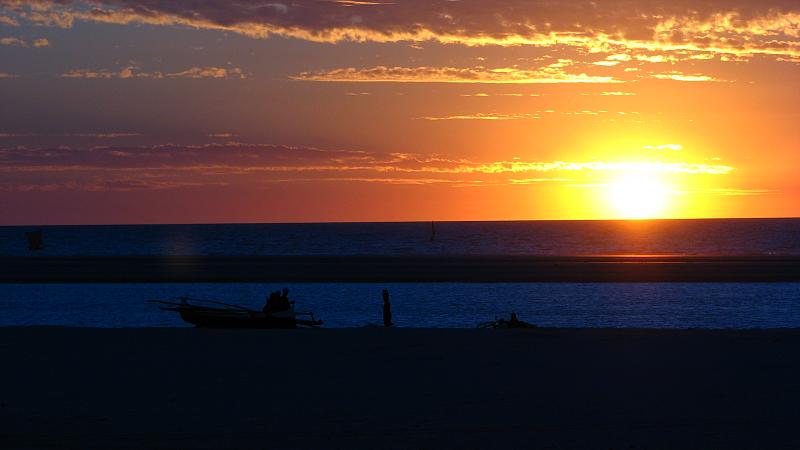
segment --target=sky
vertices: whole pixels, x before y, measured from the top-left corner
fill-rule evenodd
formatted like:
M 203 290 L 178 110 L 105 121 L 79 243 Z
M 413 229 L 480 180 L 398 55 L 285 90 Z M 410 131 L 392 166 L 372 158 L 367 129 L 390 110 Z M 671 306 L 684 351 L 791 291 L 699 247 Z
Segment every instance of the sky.
M 514 0 L 234 1 L 210 0 L 0 0 L 0 225 L 63 224 L 685 218 L 800 216 L 800 3 L 793 1 Z

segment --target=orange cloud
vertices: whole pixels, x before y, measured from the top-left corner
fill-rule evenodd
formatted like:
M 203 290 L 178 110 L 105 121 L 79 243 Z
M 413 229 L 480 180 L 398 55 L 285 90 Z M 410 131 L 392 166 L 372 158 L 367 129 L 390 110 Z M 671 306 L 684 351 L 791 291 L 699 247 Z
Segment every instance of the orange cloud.
M 0 25 L 10 26 L 15 27 L 19 26 L 19 22 L 11 17 L 4 16 L 0 16 Z
M 545 67 L 533 70 L 528 70 L 511 67 L 490 69 L 482 67 L 463 68 L 445 67 L 397 67 L 377 66 L 370 68 L 343 68 L 328 70 L 303 72 L 290 78 L 295 80 L 306 81 L 337 82 L 412 82 L 435 83 L 481 83 L 504 84 L 545 84 L 568 83 L 620 83 L 624 81 L 608 76 L 592 76 L 584 73 L 572 74 L 562 71 L 560 67 Z
M 658 74 L 651 74 L 650 77 L 655 79 L 670 80 L 690 82 L 707 82 L 705 81 L 717 82 L 726 81 L 724 80 L 718 79 L 712 76 L 700 74 L 686 74 L 676 71 L 671 72 Z
M 265 38 L 275 35 L 317 42 L 417 42 L 428 41 L 475 46 L 488 45 L 576 46 L 595 52 L 619 53 L 620 49 L 637 49 L 660 53 L 687 51 L 742 55 L 758 54 L 791 57 L 800 56 L 800 8 L 796 1 L 785 0 L 704 2 L 700 4 L 691 0 L 629 2 L 624 0 L 607 0 L 599 8 L 590 2 L 574 1 L 531 2 L 522 0 L 468 0 L 441 2 L 425 0 L 406 0 L 402 2 L 348 1 L 266 3 L 175 0 L 168 2 L 156 2 L 145 0 L 0 0 L 0 6 L 9 16 L 42 25 L 72 27 L 75 21 L 189 27 L 233 32 L 256 38 Z
M 434 116 L 429 116 L 419 117 L 418 119 L 431 121 L 454 120 L 488 120 L 497 121 L 527 119 L 538 119 L 541 117 L 537 114 L 512 114 L 490 113 L 476 113 L 474 114 L 443 116 L 438 117 Z
M 106 146 L 79 149 L 63 147 L 55 148 L 0 148 L 0 190 L 72 189 L 89 190 L 121 190 L 164 189 L 208 185 L 257 184 L 272 182 L 311 181 L 355 181 L 396 184 L 418 184 L 447 183 L 453 186 L 476 186 L 570 182 L 581 172 L 622 172 L 717 176 L 730 174 L 735 168 L 725 165 L 713 165 L 683 161 L 672 162 L 652 161 L 542 161 L 517 159 L 493 161 L 478 161 L 448 158 L 433 154 L 387 153 L 248 144 L 228 143 L 189 146 L 169 145 L 146 147 Z M 727 195 L 737 194 L 731 190 Z
M 710 192 L 716 195 L 725 196 L 754 196 L 776 194 L 780 192 L 772 189 L 739 189 L 721 188 L 716 189 L 711 189 Z
M 247 77 L 242 70 L 238 68 L 200 67 L 195 67 L 182 71 L 173 73 L 153 72 L 146 72 L 135 66 L 129 66 L 117 71 L 80 69 L 67 72 L 60 75 L 63 78 L 109 79 L 121 79 L 144 78 L 154 79 L 173 78 L 193 78 L 197 79 L 206 78 L 228 79 L 233 78 L 243 79 Z
M 2 37 L 4 38 L 0 38 L 0 45 L 16 46 L 25 47 L 27 46 L 27 44 L 23 39 L 15 37 Z

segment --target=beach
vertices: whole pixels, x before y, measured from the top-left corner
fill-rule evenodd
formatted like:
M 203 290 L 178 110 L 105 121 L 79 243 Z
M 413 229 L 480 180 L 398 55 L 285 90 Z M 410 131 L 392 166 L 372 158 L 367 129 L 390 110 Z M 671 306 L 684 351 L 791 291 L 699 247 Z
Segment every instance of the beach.
M 38 327 L 21 328 L 0 328 L 0 381 L 4 387 L 0 404 L 0 447 L 7 448 L 509 448 L 796 448 L 800 443 L 795 427 L 800 415 L 799 348 L 800 330 L 697 330 L 555 329 L 513 330 L 368 328 L 301 330 L 106 329 Z

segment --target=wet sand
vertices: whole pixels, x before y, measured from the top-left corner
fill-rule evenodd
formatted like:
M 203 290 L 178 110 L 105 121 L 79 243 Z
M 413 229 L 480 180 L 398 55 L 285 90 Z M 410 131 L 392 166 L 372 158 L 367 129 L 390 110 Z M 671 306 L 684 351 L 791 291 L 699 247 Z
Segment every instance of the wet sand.
M 565 257 L 518 256 L 425 257 L 335 256 L 240 257 L 39 257 L 0 257 L 0 283 L 58 283 L 203 282 L 743 282 L 775 282 L 800 281 L 800 257 L 777 257 L 627 256 Z
M 800 330 L 745 331 L 554 329 L 528 330 L 432 330 L 418 329 L 260 330 L 0 328 L 0 386 L 0 448 L 17 448 L 637 448 L 800 448 L 800 435 L 796 431 L 800 413 Z

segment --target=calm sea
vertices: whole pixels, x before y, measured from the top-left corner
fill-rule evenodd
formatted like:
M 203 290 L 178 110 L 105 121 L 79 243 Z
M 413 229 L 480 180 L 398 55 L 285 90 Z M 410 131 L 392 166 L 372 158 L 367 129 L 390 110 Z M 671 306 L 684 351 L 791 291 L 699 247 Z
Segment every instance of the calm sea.
M 30 256 L 24 232 L 42 230 L 46 249 L 34 255 L 390 255 L 489 255 L 512 254 L 553 255 L 663 254 L 680 255 L 800 255 L 800 219 L 712 220 L 528 222 L 468 222 L 402 223 L 185 225 L 0 227 L 0 255 Z M 388 288 L 392 293 L 395 322 L 400 326 L 427 327 L 470 327 L 517 311 L 522 319 L 544 326 L 574 327 L 749 328 L 800 327 L 800 283 L 553 283 L 485 284 L 453 283 L 349 284 L 299 283 L 288 286 L 299 310 L 312 310 L 331 327 L 356 327 L 381 323 L 381 289 Z M 23 325 L 45 325 L 115 327 L 185 326 L 175 315 L 160 311 L 145 300 L 185 296 L 231 302 L 260 309 L 267 293 L 285 286 L 269 284 L 96 284 L 88 285 L 0 285 L 0 326 Z
M 45 249 L 36 255 L 76 255 L 107 256 L 140 255 L 507 255 L 511 254 L 554 255 L 666 254 L 709 255 L 800 255 L 800 219 L 711 219 L 703 220 L 616 221 L 567 221 L 376 223 L 176 225 L 6 227 L 0 227 L 0 255 L 30 255 L 24 232 L 43 230 Z

